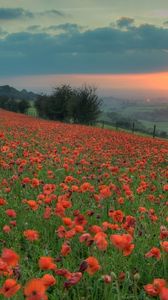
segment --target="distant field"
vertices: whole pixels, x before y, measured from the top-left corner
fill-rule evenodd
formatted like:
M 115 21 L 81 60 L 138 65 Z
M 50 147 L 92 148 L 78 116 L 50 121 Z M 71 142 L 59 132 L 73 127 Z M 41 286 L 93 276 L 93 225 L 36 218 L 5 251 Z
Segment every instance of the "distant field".
M 107 110 L 102 114 L 101 119 L 105 121 L 110 121 L 115 123 L 115 114 L 113 119 L 113 115 L 109 120 L 108 114 L 109 112 L 113 112 L 117 114 L 120 119 L 124 118 L 128 118 L 129 121 L 134 120 L 138 121 L 142 124 L 142 128 L 144 125 L 146 129 L 153 129 L 155 123 L 156 127 L 156 131 L 166 131 L 168 134 L 168 103 L 159 103 L 159 101 L 154 103 L 150 102 L 150 103 L 138 101 L 138 103 L 136 102 L 118 101 L 113 101 L 111 104 L 109 101 L 109 105 Z
M 27 114 L 33 116 L 37 116 L 37 111 L 35 107 L 33 106 L 32 106 L 27 110 Z
M 136 106 L 131 106 L 125 107 L 121 109 L 121 108 L 119 109 L 121 110 L 117 111 L 123 114 L 124 112 L 124 115 L 128 115 L 133 114 L 139 112 L 151 112 L 155 110 L 166 109 L 168 109 L 168 105 L 163 105 L 164 104 L 160 105 L 146 105 L 138 106 L 134 105 Z
M 168 121 L 166 122 L 153 122 L 142 120 L 138 120 L 143 123 L 143 124 L 146 128 L 150 128 L 152 129 L 155 123 L 156 126 L 156 129 L 159 130 L 168 132 Z

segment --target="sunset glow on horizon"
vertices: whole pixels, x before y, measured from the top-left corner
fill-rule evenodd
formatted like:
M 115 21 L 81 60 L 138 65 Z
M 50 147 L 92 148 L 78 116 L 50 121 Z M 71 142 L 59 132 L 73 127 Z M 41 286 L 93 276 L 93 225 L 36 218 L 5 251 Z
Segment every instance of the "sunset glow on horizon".
M 163 91 L 168 94 L 168 72 L 158 72 L 160 73 L 137 74 L 58 74 L 40 75 L 12 77 L 0 80 L 1 84 L 10 84 L 14 85 L 19 89 L 25 88 L 34 90 L 47 92 L 52 90 L 56 86 L 60 84 L 69 84 L 76 87 L 80 86 L 84 84 L 94 85 L 101 91 L 112 90 L 134 90 L 132 91 L 140 90 L 142 91 L 147 90 L 159 92 Z

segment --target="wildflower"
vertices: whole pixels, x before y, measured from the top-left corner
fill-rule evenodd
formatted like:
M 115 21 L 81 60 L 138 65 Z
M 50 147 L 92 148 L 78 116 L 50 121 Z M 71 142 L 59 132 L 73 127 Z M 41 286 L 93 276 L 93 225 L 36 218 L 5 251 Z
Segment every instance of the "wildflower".
M 83 241 L 87 241 L 91 239 L 91 235 L 88 233 L 83 233 L 79 238 L 80 243 L 85 242 Z
M 71 251 L 71 247 L 65 242 L 62 246 L 61 251 L 61 255 L 63 256 L 67 256 Z
M 10 226 L 6 225 L 4 225 L 3 228 L 3 230 L 5 233 L 9 233 L 11 230 Z
M 87 220 L 85 218 L 82 214 L 79 214 L 75 217 L 74 222 L 76 225 L 80 225 L 85 226 L 87 224 Z
M 112 277 L 109 275 L 102 275 L 102 278 L 104 282 L 108 284 L 112 282 Z
M 86 259 L 84 260 L 87 262 L 88 266 L 86 270 L 89 274 L 90 275 L 92 275 L 100 269 L 100 266 L 98 261 L 95 257 L 91 256 L 90 256 Z
M 125 272 L 120 272 L 118 277 L 119 281 L 124 281 L 126 276 Z
M 160 243 L 163 250 L 168 253 L 168 241 L 164 241 Z
M 64 283 L 64 287 L 69 288 L 71 286 L 75 285 L 80 281 L 82 277 L 82 273 L 80 272 L 74 272 L 76 273 L 71 273 L 71 277 L 66 281 Z
M 65 237 L 66 239 L 70 239 L 77 234 L 76 233 L 76 232 L 74 228 L 70 230 L 65 233 Z
M 16 217 L 16 213 L 15 210 L 11 209 L 7 209 L 9 210 L 6 210 L 6 214 L 10 217 L 15 218 Z
M 17 283 L 16 280 L 12 279 L 7 279 L 4 283 L 2 287 L 1 289 L 0 287 L 0 294 L 2 294 L 5 298 L 9 298 L 15 295 L 20 288 L 21 287 L 20 284 Z
M 71 278 L 71 272 L 68 271 L 70 270 L 64 269 L 58 269 L 54 272 L 59 276 L 62 276 L 68 279 Z
M 71 227 L 73 224 L 72 220 L 70 219 L 72 218 L 65 217 L 63 218 L 62 218 L 64 225 L 69 226 L 67 227 Z
M 45 219 L 49 219 L 51 215 L 51 208 L 50 207 L 46 207 L 44 212 L 43 217 Z
M 159 260 L 161 257 L 160 249 L 155 247 L 153 247 L 149 252 L 145 254 L 145 257 L 149 258 L 150 257 L 154 257 Z
M 32 186 L 33 188 L 34 186 L 34 188 L 39 186 L 40 185 L 40 181 L 36 178 L 33 178 L 31 182 Z
M 56 280 L 53 275 L 49 274 L 45 274 L 41 279 L 45 287 L 47 288 L 56 284 Z
M 10 268 L 6 262 L 2 260 L 4 259 L 0 258 L 0 275 L 12 275 L 12 272 Z
M 168 184 L 165 184 L 163 187 L 164 192 L 165 191 L 168 191 Z
M 59 238 L 61 238 L 65 237 L 65 233 L 66 233 L 65 227 L 61 225 L 61 227 L 60 225 L 56 232 Z
M 160 300 L 168 300 L 168 288 L 164 287 L 162 289 L 161 287 L 160 295 L 159 293 Z
M 112 193 L 109 187 L 107 186 L 105 186 L 100 189 L 100 194 L 101 198 L 109 198 L 112 194 Z
M 29 184 L 31 181 L 32 180 L 28 177 L 26 177 L 22 179 L 22 184 L 24 185 L 25 184 Z
M 104 232 L 99 232 L 95 235 L 94 240 L 96 244 L 99 249 L 99 250 L 104 251 L 107 249 L 108 243 L 106 239 L 106 235 L 107 236 Z
M 78 233 L 82 233 L 84 230 L 83 226 L 81 225 L 76 225 L 74 228 L 77 234 Z
M 55 270 L 56 268 L 56 264 L 55 264 L 53 259 L 52 257 L 44 256 L 45 257 L 40 257 L 39 261 L 39 265 L 40 269 L 45 270 Z
M 166 287 L 166 281 L 163 279 L 158 278 L 154 279 L 154 280 L 152 284 L 148 284 L 144 286 L 144 288 L 147 294 L 151 296 L 158 296 L 161 291 L 163 287 Z
M 25 230 L 23 233 L 23 234 L 27 240 L 32 241 L 34 241 L 39 239 L 39 235 L 38 231 L 34 230 L 33 230 L 27 229 L 29 230 Z
M 5 199 L 1 198 L 0 199 L 0 206 L 6 205 L 7 203 Z
M 9 222 L 10 224 L 11 225 L 14 227 L 16 226 L 16 220 L 12 220 Z
M 123 251 L 123 255 L 126 256 L 130 255 L 132 252 L 134 248 L 134 244 L 132 244 L 132 239 L 133 239 L 131 235 L 129 234 L 123 234 L 119 235 L 115 234 L 110 236 L 111 241 L 114 246 L 122 251 Z
M 26 300 L 48 300 L 48 298 L 46 294 L 45 295 L 46 290 L 46 286 L 44 284 L 43 280 L 39 278 L 34 278 L 36 279 L 32 279 L 26 283 L 24 290 L 24 294 L 26 298 Z
M 4 248 L 2 252 L 2 253 L 1 257 L 3 261 L 7 263 L 7 265 L 11 267 L 15 267 L 18 264 L 19 260 L 19 255 L 11 249 Z
M 83 183 L 80 187 L 80 190 L 82 193 L 90 191 L 93 192 L 94 191 L 94 187 L 88 182 Z
M 88 264 L 85 259 L 80 265 L 79 269 L 80 270 L 78 271 L 83 273 L 88 267 Z
M 123 212 L 120 210 L 114 210 L 116 211 L 109 212 L 109 216 L 113 218 L 112 219 L 115 221 L 113 222 L 117 222 L 122 223 L 124 216 Z
M 168 230 L 165 226 L 161 226 L 160 229 L 160 239 L 162 240 L 168 238 Z
M 101 227 L 97 225 L 94 225 L 90 227 L 90 231 L 93 233 L 97 233 L 102 232 L 102 228 Z
M 33 211 L 37 210 L 38 208 L 38 203 L 37 205 L 36 201 L 32 200 L 27 200 L 26 202 Z

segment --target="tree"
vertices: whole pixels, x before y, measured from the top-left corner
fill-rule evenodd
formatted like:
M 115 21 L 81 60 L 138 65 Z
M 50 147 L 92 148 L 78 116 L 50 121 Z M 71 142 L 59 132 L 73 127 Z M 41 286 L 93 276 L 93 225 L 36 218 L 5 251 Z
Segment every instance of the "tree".
M 70 106 L 71 99 L 73 96 L 73 89 L 68 85 L 61 85 L 60 87 L 56 87 L 53 92 L 50 96 L 44 95 L 39 96 L 35 103 L 35 106 L 38 112 L 40 117 L 46 117 L 53 120 L 66 121 L 70 119 Z
M 46 112 L 47 108 L 47 105 L 49 98 L 48 96 L 43 94 L 44 95 L 39 95 L 36 100 L 35 103 L 35 107 L 38 112 L 38 115 L 43 118 L 46 118 L 47 116 Z
M 71 113 L 70 104 L 74 95 L 74 92 L 70 85 L 62 85 L 59 87 L 55 88 L 55 89 L 53 93 L 49 99 L 49 104 L 47 112 L 48 116 L 52 119 L 58 120 L 61 121 L 68 121 L 71 117 Z
M 7 101 L 5 109 L 10 110 L 8 111 L 18 112 L 18 102 L 15 100 L 11 98 L 9 99 L 7 100 L 9 101 Z
M 6 108 L 6 104 L 8 100 L 8 98 L 6 97 L 0 96 L 0 107 L 5 109 Z
M 102 101 L 101 101 L 96 93 L 96 89 L 95 87 L 87 86 L 85 85 L 84 87 L 80 88 L 76 91 L 76 102 L 73 108 L 73 113 L 72 111 L 73 118 L 75 123 L 88 124 L 92 125 L 93 124 L 94 124 L 98 117 L 101 111 L 100 112 L 100 108 Z
M 0 107 L 7 110 L 15 112 L 18 112 L 25 113 L 26 111 L 30 106 L 29 101 L 25 100 L 16 100 L 12 98 L 4 97 L 0 97 Z
M 38 98 L 35 103 L 36 108 L 40 117 L 46 117 L 53 120 L 66 121 L 71 121 L 75 123 L 88 124 L 94 124 L 100 112 L 101 101 L 96 94 L 96 88 L 89 86 L 85 86 L 79 89 L 75 89 L 68 85 L 62 85 L 56 88 L 50 96 L 43 95 Z
M 20 100 L 20 102 L 18 104 L 18 109 L 20 113 L 25 113 L 30 106 L 30 105 L 29 101 L 22 99 L 24 100 Z

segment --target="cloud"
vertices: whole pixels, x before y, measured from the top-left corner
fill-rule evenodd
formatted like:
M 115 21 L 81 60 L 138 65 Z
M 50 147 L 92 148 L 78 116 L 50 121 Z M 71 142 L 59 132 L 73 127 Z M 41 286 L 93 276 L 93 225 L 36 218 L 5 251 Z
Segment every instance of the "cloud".
M 0 37 L 2 37 L 8 34 L 8 32 L 6 30 L 5 31 L 3 27 L 0 27 Z
M 58 10 L 50 10 L 38 12 L 34 12 L 27 10 L 17 7 L 19 8 L 0 8 L 0 20 L 11 20 L 25 18 L 31 18 L 39 16 L 58 17 L 63 17 L 67 15 L 65 13 Z
M 155 26 L 150 24 L 143 24 L 139 26 L 130 26 L 122 28 L 109 26 L 90 30 L 80 31 L 80 27 L 76 24 L 66 23 L 65 24 L 53 25 L 55 29 L 62 29 L 63 32 L 55 34 L 47 32 L 22 32 L 10 34 L 0 39 L 0 75 L 42 74 L 75 73 L 139 73 L 160 71 L 164 71 L 168 70 L 168 28 Z M 32 29 L 37 30 L 39 25 L 34 25 Z
M 77 32 L 79 32 L 85 28 L 84 26 L 81 26 L 77 24 L 73 23 L 60 23 L 62 24 L 58 24 L 47 26 L 48 27 L 43 27 L 40 25 L 35 24 L 35 25 L 28 26 L 26 29 L 28 32 L 51 32 L 56 34 L 57 32 L 57 35 L 61 33 L 75 34 Z
M 8 20 L 24 18 L 26 17 L 31 18 L 33 17 L 33 13 L 29 11 L 22 8 L 0 8 L 0 20 Z
M 129 26 L 133 25 L 134 21 L 134 19 L 133 18 L 123 17 L 119 19 L 116 21 L 117 26 L 121 28 L 125 27 L 129 27 Z
M 42 12 L 39 13 L 39 15 L 46 16 L 44 15 L 51 17 L 55 17 L 56 16 L 63 17 L 67 15 L 63 12 L 62 11 L 53 9 L 54 10 L 49 10 Z
M 28 27 L 27 26 L 27 31 L 35 32 L 40 30 L 41 28 L 41 26 L 39 25 L 32 25 Z
M 58 31 L 56 30 L 60 31 L 72 33 L 78 32 L 84 28 L 83 26 L 79 26 L 78 24 L 70 23 L 61 23 L 63 24 L 53 25 L 52 25 L 48 27 L 44 28 L 44 29 L 49 30 Z

